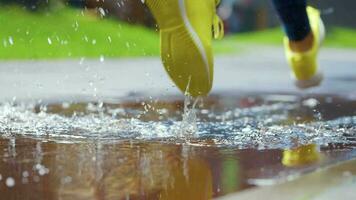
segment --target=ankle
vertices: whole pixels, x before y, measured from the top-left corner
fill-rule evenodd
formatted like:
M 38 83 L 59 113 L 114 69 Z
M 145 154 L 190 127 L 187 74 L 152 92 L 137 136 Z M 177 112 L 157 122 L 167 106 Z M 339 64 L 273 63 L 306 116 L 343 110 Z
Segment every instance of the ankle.
M 303 40 L 297 41 L 289 41 L 289 45 L 292 51 L 297 52 L 305 52 L 309 50 L 313 47 L 314 41 L 314 37 L 311 31 Z

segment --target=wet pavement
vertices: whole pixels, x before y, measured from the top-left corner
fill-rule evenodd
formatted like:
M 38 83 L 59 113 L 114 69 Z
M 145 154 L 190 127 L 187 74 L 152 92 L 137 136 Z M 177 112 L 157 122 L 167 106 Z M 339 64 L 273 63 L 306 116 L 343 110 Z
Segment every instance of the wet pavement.
M 76 144 L 68 144 L 22 138 L 16 138 L 16 155 L 12 152 L 11 140 L 1 138 L 2 156 L 1 167 L 0 167 L 2 179 L 0 186 L 2 198 L 7 199 L 206 199 L 243 190 L 258 185 L 269 185 L 281 182 L 280 178 L 293 179 L 304 173 L 313 171 L 319 167 L 328 164 L 342 161 L 356 156 L 355 152 L 341 148 L 331 152 L 333 149 L 323 149 L 321 155 L 324 159 L 319 162 L 313 162 L 305 164 L 301 167 L 287 167 L 282 164 L 283 150 L 266 150 L 260 151 L 252 149 L 242 150 L 231 148 L 218 148 L 202 146 L 177 145 L 152 142 L 138 143 L 122 142 L 114 144 L 95 142 Z
M 179 95 L 179 93 L 168 78 L 158 58 L 118 59 L 119 60 L 105 59 L 101 63 L 100 58 L 94 60 L 82 59 L 59 61 L 0 61 L 0 101 L 10 100 L 14 98 L 28 100 L 48 99 L 52 100 L 61 99 L 75 99 L 79 97 L 87 99 L 106 99 L 111 98 L 115 99 L 130 96 L 138 97 Z M 356 50 L 323 49 L 320 56 L 321 67 L 325 73 L 325 80 L 319 88 L 306 91 L 301 91 L 295 88 L 290 77 L 290 72 L 283 55 L 283 49 L 275 47 L 264 47 L 258 46 L 237 55 L 229 55 L 217 57 L 216 61 L 213 93 L 225 93 L 237 95 L 244 93 L 297 93 L 301 95 L 310 93 L 314 94 L 318 93 L 339 94 L 355 97 L 356 73 Z M 260 57 L 256 58 L 255 52 L 257 48 Z
M 307 91 L 299 91 L 294 88 L 289 78 L 288 71 L 279 48 L 259 48 L 263 52 L 270 52 L 258 61 L 248 53 L 235 58 L 230 56 L 217 58 L 216 83 L 212 96 L 197 103 L 197 118 L 182 126 L 183 99 L 169 81 L 156 58 L 132 60 L 107 60 L 103 62 L 83 59 L 75 61 L 27 61 L 0 62 L 0 133 L 0 191 L 3 199 L 209 199 L 259 186 L 272 185 L 297 179 L 302 175 L 341 162 L 356 158 L 356 62 L 353 51 L 327 49 L 321 60 L 326 73 L 326 80 L 321 87 Z

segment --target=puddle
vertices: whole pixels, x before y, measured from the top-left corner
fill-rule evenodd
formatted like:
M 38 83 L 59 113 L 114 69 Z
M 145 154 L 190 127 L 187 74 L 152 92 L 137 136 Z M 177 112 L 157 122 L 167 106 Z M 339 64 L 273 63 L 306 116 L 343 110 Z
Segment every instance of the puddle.
M 324 166 L 356 157 L 356 100 L 342 98 L 335 96 L 315 96 L 303 97 L 291 95 L 268 95 L 224 96 L 213 96 L 198 103 L 197 110 L 196 126 L 188 127 L 189 134 L 178 134 L 182 130 L 183 100 L 174 98 L 163 100 L 151 98 L 147 100 L 134 100 L 110 103 L 106 102 L 88 103 L 67 102 L 58 104 L 52 103 L 38 105 L 34 104 L 5 103 L 0 105 L 0 131 L 2 135 L 0 139 L 0 189 L 2 196 L 8 199 L 25 199 L 24 195 L 33 194 L 28 199 L 207 199 L 242 190 L 257 185 L 268 185 L 291 179 Z

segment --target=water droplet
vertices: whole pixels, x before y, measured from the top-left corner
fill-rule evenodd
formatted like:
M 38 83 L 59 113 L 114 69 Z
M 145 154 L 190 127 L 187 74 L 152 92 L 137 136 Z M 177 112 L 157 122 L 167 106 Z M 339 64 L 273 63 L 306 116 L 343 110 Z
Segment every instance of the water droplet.
M 89 42 L 89 40 L 87 36 L 86 35 L 82 38 L 87 42 Z
M 52 40 L 49 38 L 47 38 L 48 44 L 51 45 L 52 45 Z
M 75 21 L 73 25 L 71 26 L 73 27 L 75 31 L 77 31 L 79 27 L 79 25 L 78 21 Z
M 45 176 L 43 175 L 47 174 L 47 169 L 44 167 L 42 167 L 42 168 L 38 170 L 38 172 L 40 176 Z
M 27 171 L 23 171 L 22 176 L 25 178 L 29 177 L 29 172 Z
M 101 7 L 99 7 L 98 10 L 102 17 L 104 17 L 106 15 L 105 10 Z
M 14 41 L 12 37 L 10 36 L 8 40 L 10 45 L 13 45 L 14 43 Z
M 14 187 L 15 186 L 15 182 L 14 178 L 10 177 L 9 176 L 6 180 L 6 185 L 9 187 Z
M 318 100 L 314 99 L 315 98 L 312 98 L 305 100 L 302 102 L 303 106 L 310 107 L 308 108 L 313 108 L 317 106 L 319 104 Z
M 84 62 L 85 58 L 83 57 L 82 57 L 79 62 L 79 63 L 81 66 Z

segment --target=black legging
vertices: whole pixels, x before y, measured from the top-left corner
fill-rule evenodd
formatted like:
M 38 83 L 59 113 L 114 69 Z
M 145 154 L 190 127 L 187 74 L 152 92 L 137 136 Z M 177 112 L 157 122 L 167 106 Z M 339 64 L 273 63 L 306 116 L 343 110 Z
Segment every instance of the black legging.
M 311 30 L 306 10 L 307 4 L 306 0 L 272 0 L 275 8 L 276 9 L 281 20 L 283 24 L 286 34 L 290 40 L 294 41 L 298 41 L 303 39 L 309 34 Z

